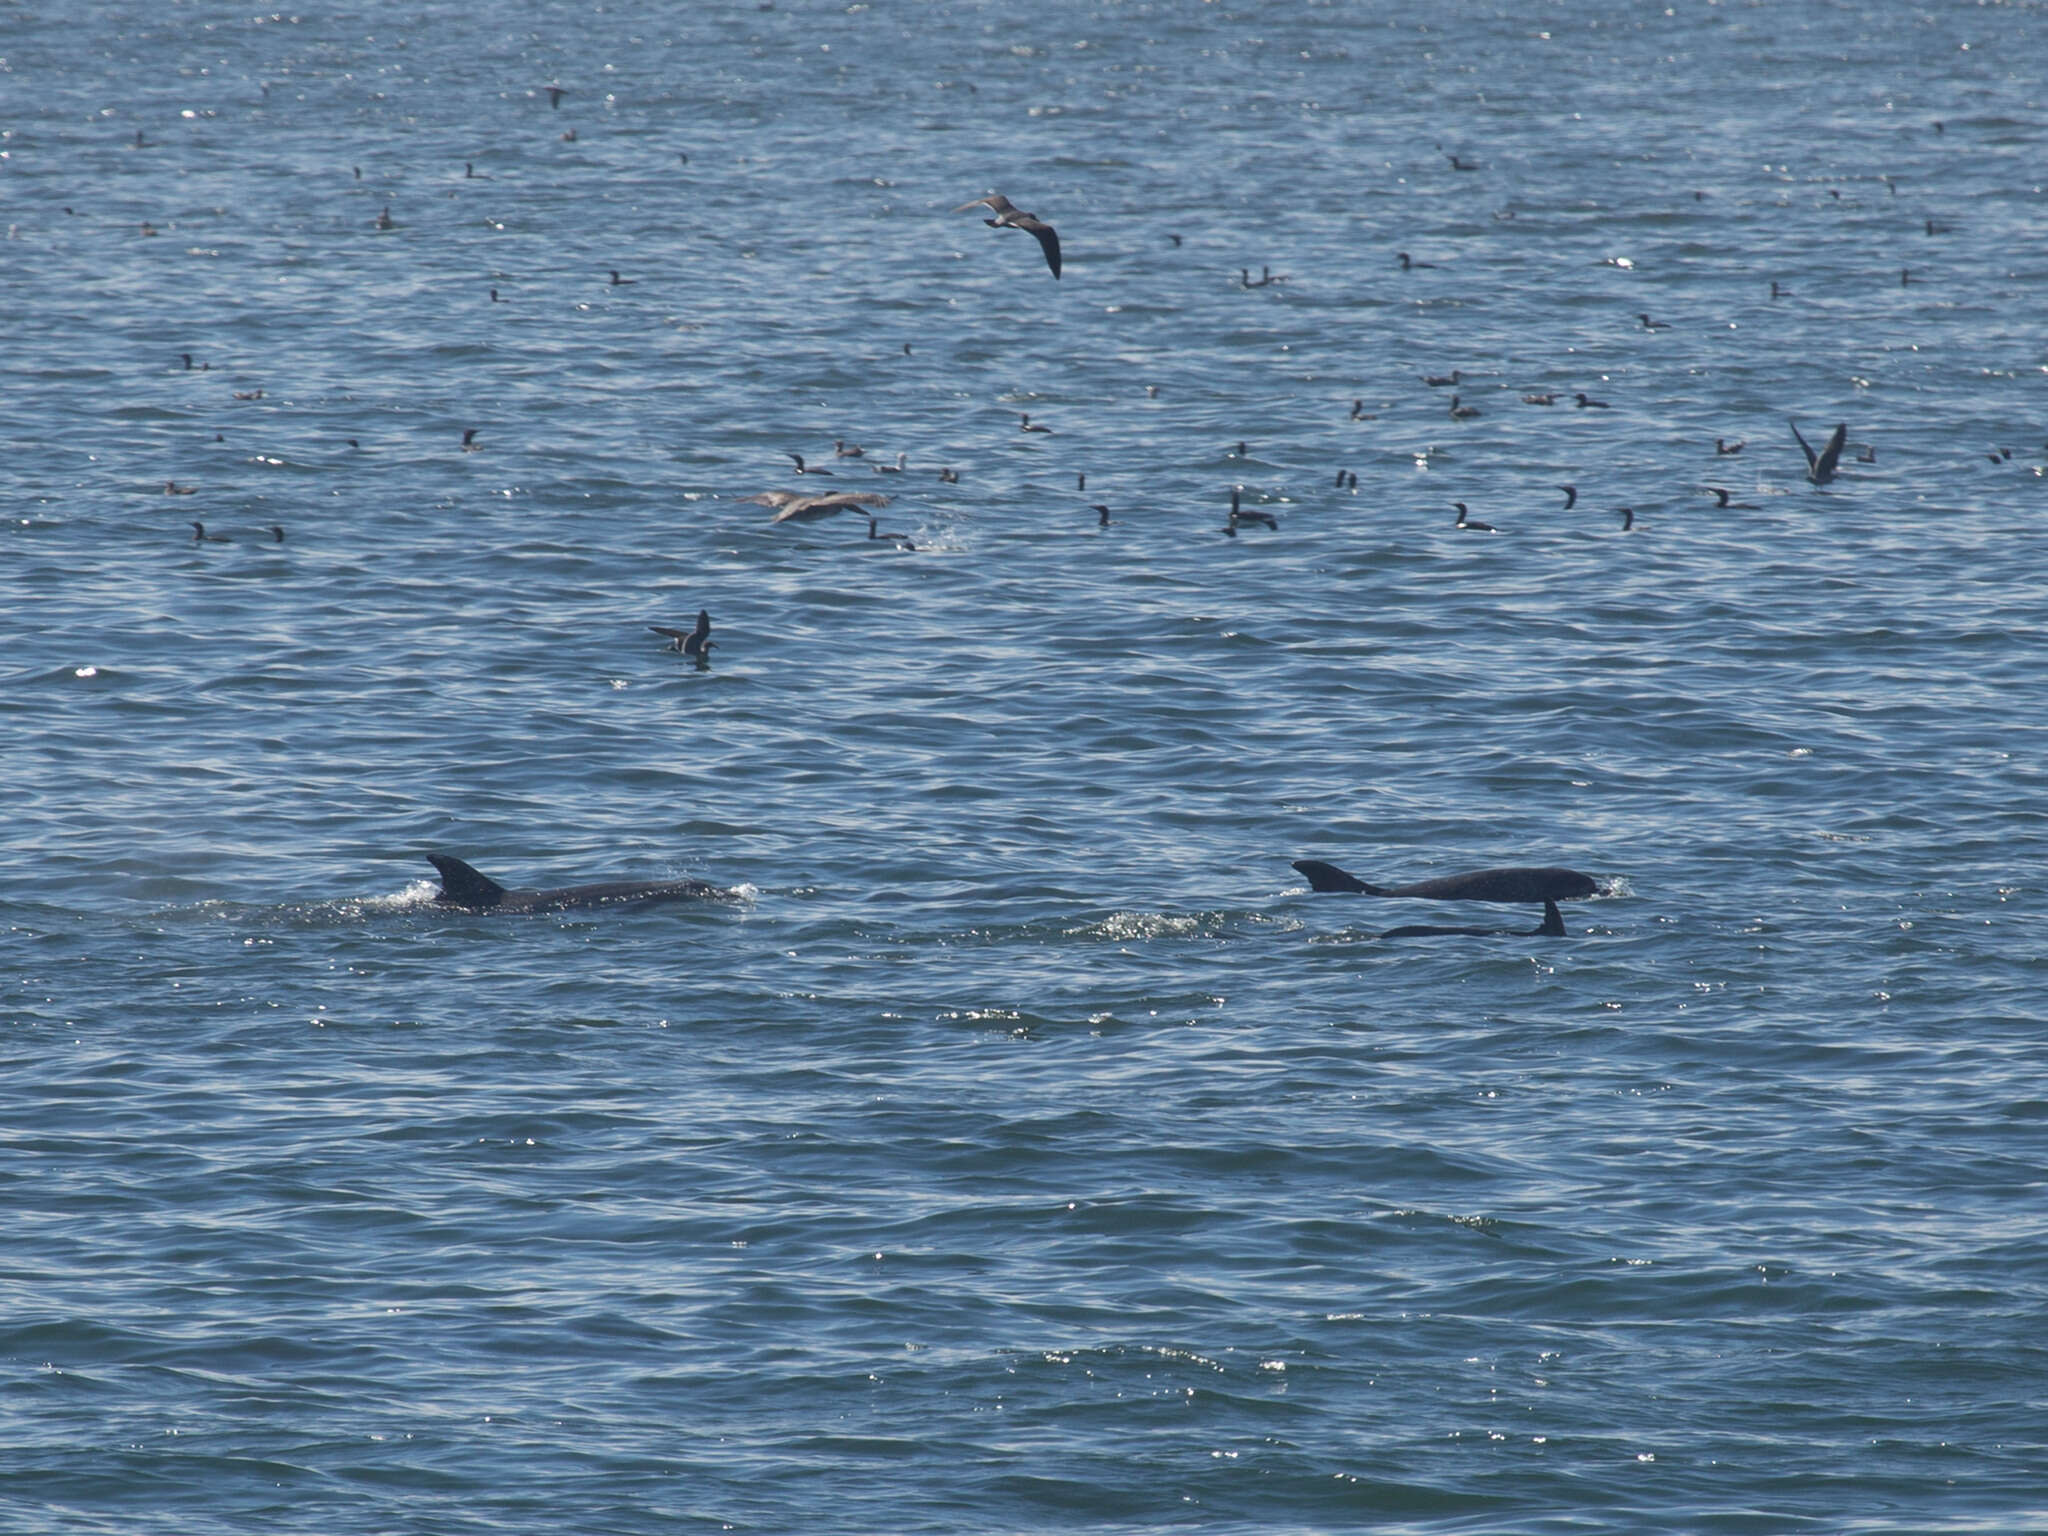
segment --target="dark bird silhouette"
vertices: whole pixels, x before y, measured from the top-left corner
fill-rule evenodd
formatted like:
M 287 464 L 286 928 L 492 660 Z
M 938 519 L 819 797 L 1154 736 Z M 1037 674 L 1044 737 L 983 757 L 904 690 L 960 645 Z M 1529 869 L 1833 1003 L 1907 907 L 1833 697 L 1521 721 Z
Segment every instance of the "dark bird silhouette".
M 808 467 L 802 455 L 792 451 L 785 450 L 785 455 L 793 459 L 795 466 L 795 472 L 800 475 L 806 474 L 831 476 L 833 472 L 827 469 Z
M 285 532 L 281 525 L 271 525 L 269 530 L 273 536 L 273 542 L 281 544 L 285 541 Z
M 960 481 L 958 472 L 949 467 L 942 467 L 938 473 L 938 478 L 942 483 L 951 484 L 956 484 Z
M 1397 253 L 1397 259 L 1403 271 L 1418 269 L 1435 269 L 1436 264 L 1424 261 L 1414 261 L 1408 253 L 1403 251 Z
M 954 209 L 955 213 L 985 206 L 996 215 L 992 218 L 986 218 L 983 222 L 991 227 L 1020 229 L 1032 235 L 1040 244 L 1048 266 L 1056 280 L 1061 276 L 1061 251 L 1059 239 L 1055 229 L 1032 213 L 1019 210 L 1001 194 L 991 194 Z
M 547 88 L 550 99 L 551 108 L 558 110 L 562 98 L 567 92 L 566 88 L 551 86 Z
M 1717 510 L 1725 509 L 1734 510 L 1755 510 L 1754 505 L 1743 503 L 1735 503 L 1731 501 L 1731 492 L 1725 488 L 1714 486 L 1708 486 L 1704 488 L 1717 497 Z
M 1715 443 L 1717 455 L 1732 455 L 1741 453 L 1746 445 L 1746 440 L 1738 440 L 1730 444 L 1723 438 L 1716 438 Z
M 1846 423 L 1839 424 L 1822 450 L 1817 455 L 1799 431 L 1795 421 L 1791 427 L 1808 463 L 1807 477 L 1814 485 L 1824 485 L 1835 477 L 1840 456 L 1846 441 Z
M 1670 323 L 1654 320 L 1648 313 L 1639 313 L 1638 317 L 1643 328 L 1647 330 L 1658 330 L 1671 328 Z
M 1466 161 L 1454 153 L 1448 153 L 1447 157 L 1453 170 L 1464 172 L 1469 172 L 1483 169 L 1483 163 Z
M 378 229 L 387 231 L 396 227 L 388 205 L 381 210 L 373 225 Z
M 890 542 L 905 550 L 914 552 L 917 547 L 908 535 L 892 532 L 886 533 L 879 531 L 877 519 L 871 514 L 867 516 L 868 540 Z
M 1603 400 L 1591 398 L 1585 392 L 1577 392 L 1574 398 L 1577 407 L 1581 409 L 1610 409 L 1609 403 Z
M 835 457 L 844 458 L 856 458 L 865 456 L 864 448 L 858 445 L 849 444 L 842 440 L 835 440 Z
M 1042 433 L 1049 434 L 1054 430 L 1041 424 L 1033 424 L 1028 413 L 1020 413 L 1020 431 L 1031 433 Z
M 1476 418 L 1482 414 L 1478 407 L 1461 405 L 1459 395 L 1453 394 L 1450 400 L 1449 413 L 1452 419 L 1461 420 Z
M 700 610 L 694 630 L 686 632 L 675 628 L 649 625 L 650 631 L 670 638 L 673 643 L 664 649 L 674 650 L 701 662 L 710 649 L 716 648 L 717 643 L 709 639 L 711 624 L 708 610 Z
M 1634 515 L 1631 508 L 1625 507 L 1618 509 L 1623 519 L 1621 531 L 1627 532 L 1632 530 L 1634 525 Z
M 1453 502 L 1458 514 L 1453 526 L 1461 530 L 1493 533 L 1498 531 L 1494 526 L 1483 522 L 1470 520 L 1465 502 Z
M 1107 528 L 1111 525 L 1111 510 L 1107 505 L 1095 504 L 1090 508 L 1099 514 L 1098 526 Z
M 1433 388 L 1440 387 L 1456 387 L 1461 381 L 1463 376 L 1460 370 L 1454 369 L 1447 375 L 1431 376 L 1427 375 L 1419 376 L 1425 385 Z
M 478 429 L 474 428 L 468 428 L 463 431 L 461 443 L 461 450 L 465 452 L 472 452 L 481 451 L 482 445 L 475 441 Z
M 190 524 L 194 530 L 193 543 L 227 543 L 232 541 L 227 535 L 211 534 L 206 531 L 204 524 L 198 521 L 194 521 Z
M 1566 498 L 1564 510 L 1570 511 L 1575 505 L 1577 497 L 1577 487 L 1573 484 L 1562 484 L 1557 486 L 1557 489 L 1564 493 Z
M 1241 504 L 1241 489 L 1233 488 L 1231 495 L 1231 505 L 1228 524 L 1221 530 L 1228 536 L 1235 537 L 1238 526 L 1247 523 L 1258 523 L 1275 532 L 1278 527 L 1277 517 L 1264 511 L 1244 509 Z
M 610 286 L 620 286 L 631 285 L 637 280 L 624 278 L 617 269 L 610 269 Z
M 196 488 L 178 485 L 174 480 L 167 480 L 164 484 L 163 490 L 164 494 L 173 495 L 186 495 L 195 494 Z

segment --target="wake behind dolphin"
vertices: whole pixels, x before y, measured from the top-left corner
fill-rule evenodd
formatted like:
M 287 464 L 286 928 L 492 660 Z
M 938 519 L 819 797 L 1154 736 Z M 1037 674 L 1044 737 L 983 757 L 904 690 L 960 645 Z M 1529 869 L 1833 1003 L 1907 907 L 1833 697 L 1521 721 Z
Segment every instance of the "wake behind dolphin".
M 506 888 L 461 860 L 438 852 L 425 855 L 441 875 L 442 889 L 434 899 L 436 905 L 471 912 L 510 913 L 535 913 L 608 905 L 640 905 L 677 900 L 731 898 L 738 893 L 696 879 L 662 882 L 612 882 L 557 888 Z
M 1510 930 L 1458 926 L 1408 925 L 1385 931 L 1382 938 L 1459 935 L 1474 936 L 1567 936 L 1557 901 L 1592 896 L 1600 892 L 1598 882 L 1584 873 L 1562 867 L 1502 867 L 1433 879 L 1397 887 L 1381 887 L 1362 880 L 1332 864 L 1316 860 L 1298 860 L 1292 866 L 1309 880 L 1313 892 L 1359 894 L 1381 898 L 1542 903 L 1544 919 L 1534 930 Z

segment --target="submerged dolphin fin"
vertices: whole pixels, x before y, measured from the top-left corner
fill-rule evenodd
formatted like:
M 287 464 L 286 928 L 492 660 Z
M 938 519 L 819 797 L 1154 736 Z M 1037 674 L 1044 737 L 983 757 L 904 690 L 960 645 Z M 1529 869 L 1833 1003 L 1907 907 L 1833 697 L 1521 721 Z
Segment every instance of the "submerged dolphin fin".
M 497 906 L 506 896 L 506 889 L 458 858 L 429 852 L 426 857 L 436 868 L 442 878 L 442 892 L 436 899 L 440 903 L 467 908 L 483 909 Z

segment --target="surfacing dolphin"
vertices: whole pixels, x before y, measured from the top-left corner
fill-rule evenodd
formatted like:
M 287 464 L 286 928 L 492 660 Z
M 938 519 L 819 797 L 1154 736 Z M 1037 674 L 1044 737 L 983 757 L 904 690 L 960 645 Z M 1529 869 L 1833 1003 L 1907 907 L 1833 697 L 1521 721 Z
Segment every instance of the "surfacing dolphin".
M 656 882 L 614 882 L 545 889 L 507 889 L 460 859 L 431 852 L 426 856 L 440 874 L 443 888 L 435 898 L 435 905 L 464 911 L 499 913 L 536 913 L 608 905 L 640 905 L 666 901 L 729 898 L 736 893 L 696 879 Z
M 1448 876 L 1392 888 L 1375 886 L 1331 864 L 1315 860 L 1299 860 L 1292 866 L 1309 880 L 1312 891 L 1319 893 L 1347 893 L 1389 898 L 1529 903 L 1542 903 L 1544 920 L 1532 931 L 1453 926 L 1415 925 L 1392 928 L 1379 937 L 1394 938 L 1448 935 L 1491 936 L 1565 936 L 1566 931 L 1557 901 L 1597 895 L 1599 885 L 1590 875 L 1560 867 L 1506 867 Z

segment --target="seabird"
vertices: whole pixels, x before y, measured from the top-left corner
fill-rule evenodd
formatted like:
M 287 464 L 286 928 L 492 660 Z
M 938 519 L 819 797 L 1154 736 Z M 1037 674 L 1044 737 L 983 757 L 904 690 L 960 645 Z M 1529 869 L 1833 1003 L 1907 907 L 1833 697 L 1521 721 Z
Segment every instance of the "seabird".
M 1619 509 L 1623 520 L 1621 531 L 1631 531 L 1634 525 L 1634 515 L 1631 508 L 1624 507 Z
M 917 547 L 908 535 L 893 532 L 885 533 L 879 531 L 877 519 L 870 513 L 867 517 L 868 526 L 867 539 L 894 543 L 905 550 L 914 552 Z
M 1535 393 L 1521 395 L 1522 403 L 1541 406 L 1554 406 L 1557 397 L 1555 393 Z
M 1667 329 L 1671 327 L 1669 323 L 1655 320 L 1647 313 L 1639 313 L 1638 317 L 1644 329 L 1649 330 Z
M 209 534 L 202 523 L 194 520 L 191 524 L 194 530 L 193 543 L 215 542 L 220 543 L 232 542 L 229 536 L 217 534 Z
M 807 467 L 804 458 L 799 454 L 792 451 L 784 450 L 786 456 L 792 458 L 795 464 L 795 472 L 800 475 L 809 474 L 830 476 L 833 472 L 826 469 Z
M 472 452 L 481 451 L 481 446 L 475 440 L 478 429 L 474 428 L 466 428 L 463 432 L 461 444 L 461 450 L 465 452 Z
M 1005 227 L 1021 229 L 1034 236 L 1042 248 L 1047 264 L 1057 281 L 1061 271 L 1061 254 L 1059 238 L 1053 227 L 1039 219 L 1035 214 L 1017 209 L 1001 194 L 991 194 L 954 209 L 955 213 L 985 206 L 997 216 L 983 220 L 990 227 Z
M 878 463 L 872 466 L 876 473 L 903 473 L 907 465 L 907 452 L 899 452 L 896 463 L 892 465 Z
M 1717 510 L 1724 509 L 1756 510 L 1753 505 L 1744 503 L 1735 503 L 1730 500 L 1731 492 L 1725 488 L 1714 486 L 1708 486 L 1704 488 L 1717 497 Z
M 1028 413 L 1020 413 L 1020 431 L 1031 433 L 1051 433 L 1052 429 L 1041 424 L 1037 425 L 1032 424 Z
M 1800 432 L 1793 421 L 1791 427 L 1808 463 L 1807 479 L 1815 485 L 1823 485 L 1835 477 L 1837 465 L 1846 440 L 1846 423 L 1839 424 L 1822 450 L 1817 455 Z
M 1592 398 L 1583 392 L 1579 392 L 1574 395 L 1577 408 L 1583 409 L 1594 408 L 1605 409 L 1610 408 L 1609 403 L 1602 400 Z
M 1421 380 L 1426 385 L 1433 388 L 1438 387 L 1457 386 L 1461 381 L 1463 376 L 1460 370 L 1454 369 L 1448 375 L 1434 376 L 1420 376 Z
M 1241 523 L 1259 523 L 1274 531 L 1278 528 L 1277 517 L 1264 511 L 1243 509 L 1241 505 L 1241 490 L 1234 487 L 1231 494 L 1231 506 L 1228 525 L 1222 531 L 1234 538 L 1237 525 Z
M 938 473 L 938 478 L 943 483 L 956 484 L 960 481 L 958 472 L 949 467 L 942 467 Z
M 1085 491 L 1086 485 L 1086 472 L 1077 472 L 1077 491 Z
M 1099 514 L 1098 527 L 1108 527 L 1111 523 L 1111 509 L 1106 505 L 1096 504 L 1091 507 Z
M 1575 506 L 1577 495 L 1577 487 L 1573 484 L 1561 484 L 1556 487 L 1566 495 L 1564 510 L 1569 511 Z
M 1454 393 L 1450 400 L 1449 415 L 1454 419 L 1462 420 L 1478 417 L 1483 413 L 1476 407 L 1461 405 L 1459 396 Z
M 1491 524 L 1469 520 L 1466 504 L 1462 502 L 1453 502 L 1458 514 L 1453 527 L 1468 531 L 1477 531 L 1491 533 L 1499 531 Z
M 390 230 L 395 228 L 395 222 L 392 218 L 388 204 L 382 210 L 374 222 L 374 227 L 380 230 Z
M 285 542 L 285 534 L 282 526 L 272 524 L 269 531 L 273 534 L 273 541 L 280 544 Z
M 853 508 L 884 507 L 892 499 L 880 493 L 829 493 L 809 495 L 785 491 L 771 491 L 740 499 L 777 508 L 770 524 L 778 524 L 787 521 L 816 521 Z
M 1406 251 L 1397 252 L 1397 258 L 1403 271 L 1415 269 L 1434 269 L 1436 264 L 1423 261 L 1414 261 Z
M 858 445 L 849 445 L 843 440 L 835 440 L 835 457 L 844 458 L 856 458 L 865 456 L 865 449 Z
M 561 98 L 567 93 L 567 89 L 557 86 L 551 86 L 547 88 L 550 99 L 551 108 L 558 110 Z
M 164 494 L 177 495 L 189 495 L 195 493 L 196 488 L 180 486 L 173 480 L 167 480 L 164 484 L 163 490 Z
M 711 625 L 708 610 L 700 610 L 694 630 L 687 632 L 675 628 L 649 625 L 650 631 L 671 638 L 674 644 L 663 648 L 676 651 L 701 661 L 708 650 L 716 647 L 717 642 L 709 640 Z
M 1482 163 L 1464 161 L 1456 153 L 1448 153 L 1447 157 L 1452 168 L 1457 171 L 1475 171 L 1483 168 Z
M 1716 449 L 1717 455 L 1730 455 L 1739 454 L 1746 445 L 1746 440 L 1738 440 L 1730 445 L 1725 439 L 1716 437 Z
M 636 280 L 624 278 L 617 269 L 610 269 L 610 286 L 621 286 L 633 284 Z

